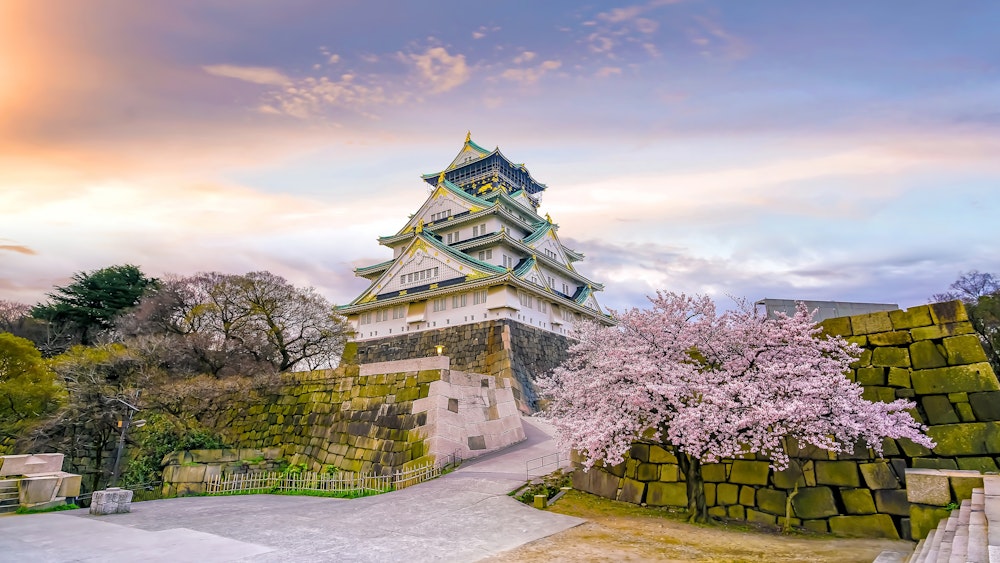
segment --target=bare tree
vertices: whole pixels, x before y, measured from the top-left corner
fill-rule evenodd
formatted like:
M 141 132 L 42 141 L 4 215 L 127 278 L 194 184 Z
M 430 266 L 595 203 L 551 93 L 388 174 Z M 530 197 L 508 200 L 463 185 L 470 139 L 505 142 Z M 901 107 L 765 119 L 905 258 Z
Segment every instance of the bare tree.
M 1000 291 L 1000 279 L 990 273 L 985 273 L 974 270 L 964 273 L 960 273 L 959 277 L 949 287 L 951 291 L 932 295 L 930 301 L 937 302 L 960 300 L 968 304 L 976 304 L 981 297 L 993 294 Z

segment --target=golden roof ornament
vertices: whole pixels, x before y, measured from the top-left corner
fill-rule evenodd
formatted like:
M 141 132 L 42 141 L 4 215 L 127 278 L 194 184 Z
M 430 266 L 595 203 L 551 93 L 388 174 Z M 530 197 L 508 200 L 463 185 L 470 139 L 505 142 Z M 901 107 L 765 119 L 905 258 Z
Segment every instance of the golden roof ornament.
M 552 224 L 552 220 L 549 214 L 547 213 L 546 212 L 545 218 L 548 223 Z
M 445 173 L 446 172 L 442 171 L 438 178 L 438 185 L 440 185 L 444 183 L 445 179 Z
M 467 135 L 465 139 L 465 143 L 469 143 L 471 140 L 471 131 L 467 131 Z
M 422 233 L 423 231 L 423 224 L 424 224 L 423 220 L 420 220 L 416 226 L 415 231 L 417 233 Z

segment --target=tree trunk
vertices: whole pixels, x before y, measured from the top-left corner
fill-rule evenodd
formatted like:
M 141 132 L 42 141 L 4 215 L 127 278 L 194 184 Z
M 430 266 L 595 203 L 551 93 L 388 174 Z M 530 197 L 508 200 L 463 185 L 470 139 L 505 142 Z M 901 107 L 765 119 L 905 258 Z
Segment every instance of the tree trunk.
M 685 477 L 688 503 L 689 522 L 708 522 L 707 507 L 704 488 L 704 482 L 702 477 L 700 460 L 678 450 L 677 457 L 680 468 Z

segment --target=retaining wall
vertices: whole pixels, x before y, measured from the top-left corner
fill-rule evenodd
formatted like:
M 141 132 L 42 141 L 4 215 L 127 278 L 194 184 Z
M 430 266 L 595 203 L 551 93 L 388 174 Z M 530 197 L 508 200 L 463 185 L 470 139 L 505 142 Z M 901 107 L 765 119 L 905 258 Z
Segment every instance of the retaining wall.
M 996 472 L 1000 452 L 1000 386 L 962 303 L 958 301 L 914 307 L 910 309 L 828 319 L 820 323 L 828 334 L 841 335 L 865 349 L 847 376 L 863 386 L 865 399 L 888 402 L 903 397 L 917 402 L 913 414 L 929 426 L 928 433 L 938 444 L 933 451 L 906 440 L 885 440 L 883 459 L 875 459 L 867 448 L 838 456 L 819 449 L 800 450 L 789 444 L 793 459 L 788 469 L 779 472 L 769 468 L 769 462 L 752 457 L 704 466 L 706 495 L 712 515 L 768 525 L 784 524 L 787 496 L 798 487 L 792 502 L 791 525 L 848 536 L 911 537 L 910 507 L 906 494 L 906 468 L 960 469 Z M 636 444 L 625 462 L 617 466 L 574 471 L 575 487 L 609 498 L 658 506 L 686 506 L 686 489 L 673 454 L 656 446 Z

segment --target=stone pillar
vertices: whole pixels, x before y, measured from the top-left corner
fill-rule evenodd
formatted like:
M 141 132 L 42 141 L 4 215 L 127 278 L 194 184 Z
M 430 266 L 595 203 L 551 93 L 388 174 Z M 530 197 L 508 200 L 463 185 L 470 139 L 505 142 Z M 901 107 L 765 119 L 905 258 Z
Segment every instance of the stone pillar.
M 90 514 L 95 515 L 102 515 L 122 513 L 127 513 L 131 511 L 131 502 L 133 495 L 132 491 L 114 487 L 101 491 L 95 491 L 93 494 L 90 509 Z

